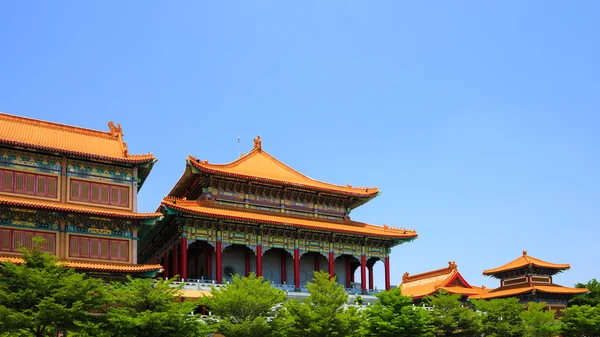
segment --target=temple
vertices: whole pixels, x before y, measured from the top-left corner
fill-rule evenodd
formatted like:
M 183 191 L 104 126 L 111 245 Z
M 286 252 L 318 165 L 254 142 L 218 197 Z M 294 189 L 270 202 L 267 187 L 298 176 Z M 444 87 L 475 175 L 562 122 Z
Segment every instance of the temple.
M 553 283 L 553 276 L 570 268 L 570 264 L 558 264 L 547 262 L 530 256 L 524 250 L 522 256 L 500 267 L 483 271 L 483 275 L 493 277 L 500 280 L 500 287 L 492 290 L 486 293 L 473 295 L 468 298 L 473 299 L 485 299 L 515 297 L 519 298 L 522 303 L 535 302 L 544 302 L 548 304 L 548 309 L 560 311 L 566 308 L 570 298 L 576 295 L 587 293 L 589 289 L 581 288 L 571 288 L 558 285 Z
M 152 225 L 163 216 L 159 213 L 137 213 L 137 194 L 157 159 L 151 154 L 129 154 L 120 125 L 109 122 L 109 131 L 105 132 L 43 121 L 0 113 L 0 262 L 7 261 L 22 263 L 21 248 L 32 248 L 34 236 L 44 238 L 43 250 L 61 259 L 68 266 L 94 276 L 109 279 L 123 279 L 125 275 L 152 276 L 162 269 L 160 265 L 137 265 L 137 233 L 140 228 Z
M 371 187 L 340 186 L 312 179 L 292 169 L 263 150 L 261 138 L 256 137 L 252 151 L 229 164 L 215 164 L 189 156 L 186 161 L 186 170 L 159 207 L 165 218 L 152 228 L 146 228 L 141 235 L 139 250 L 140 261 L 164 265 L 165 277 L 177 275 L 189 282 L 204 282 L 225 283 L 233 274 L 247 275 L 252 271 L 270 281 L 276 286 L 289 292 L 303 292 L 314 271 L 321 270 L 336 276 L 338 281 L 351 293 L 369 295 L 376 291 L 373 278 L 373 265 L 379 261 L 384 262 L 386 290 L 390 288 L 390 268 L 389 255 L 392 247 L 418 238 L 416 231 L 385 226 L 377 226 L 351 220 L 350 214 L 352 210 L 379 195 L 379 189 Z M 360 282 L 354 279 L 355 271 L 360 267 Z
M 455 262 L 453 261 L 448 263 L 448 267 L 413 275 L 411 275 L 407 272 L 403 275 L 402 282 L 399 286 L 403 295 L 413 297 L 413 300 L 418 303 L 424 297 L 436 294 L 438 291 L 442 290 L 454 294 L 459 294 L 465 299 L 470 295 L 481 294 L 490 291 L 484 287 L 471 286 L 460 273 Z

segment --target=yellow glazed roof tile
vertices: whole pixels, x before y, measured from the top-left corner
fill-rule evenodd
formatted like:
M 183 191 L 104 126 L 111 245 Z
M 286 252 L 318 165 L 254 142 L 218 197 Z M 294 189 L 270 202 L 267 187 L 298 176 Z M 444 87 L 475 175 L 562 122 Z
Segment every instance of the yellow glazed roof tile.
M 525 267 L 534 266 L 544 268 L 561 270 L 565 270 L 570 268 L 570 264 L 557 264 L 544 261 L 527 255 L 527 251 L 523 251 L 523 255 L 520 257 L 502 266 L 488 270 L 484 270 L 483 275 L 491 275 L 502 272 L 521 268 Z
M 135 273 L 142 272 L 162 270 L 162 266 L 158 264 L 153 265 L 135 264 L 104 263 L 99 262 L 79 261 L 59 261 L 59 263 L 63 264 L 67 267 L 82 270 L 108 271 L 127 272 Z M 25 262 L 22 257 L 14 257 L 0 256 L 0 263 L 9 262 L 16 264 L 21 264 Z
M 140 155 L 128 154 L 126 143 L 122 140 L 123 134 L 120 125 L 116 126 L 112 122 L 108 122 L 110 131 L 106 132 L 44 121 L 23 117 L 0 113 L 0 143 L 21 147 L 38 149 L 52 152 L 76 155 L 86 157 L 113 161 L 133 163 L 142 162 L 151 162 L 156 160 L 152 154 L 144 154 Z
M 554 294 L 567 294 L 574 295 L 587 293 L 589 289 L 581 288 L 572 288 L 561 286 L 556 284 L 548 285 L 537 285 L 530 283 L 526 283 L 526 284 L 511 286 L 497 288 L 485 293 L 477 294 L 469 296 L 469 299 L 486 299 L 506 297 L 527 293 L 535 291 Z
M 417 238 L 418 234 L 414 230 L 394 228 L 386 226 L 379 226 L 353 221 L 339 221 L 289 215 L 290 214 L 278 215 L 274 212 L 248 211 L 241 208 L 214 206 L 207 203 L 190 200 L 167 198 L 160 204 L 166 207 L 194 214 L 212 217 L 242 221 L 259 222 L 280 225 L 288 225 L 310 229 L 321 229 L 367 235 L 404 239 L 412 239 Z
M 257 144 L 255 138 L 255 147 L 251 152 L 228 164 L 210 164 L 206 161 L 199 160 L 192 156 L 188 156 L 188 161 L 195 167 L 203 171 L 213 173 L 227 175 L 244 179 L 257 179 L 272 183 L 282 184 L 306 188 L 312 188 L 337 193 L 366 197 L 373 197 L 379 194 L 379 190 L 375 187 L 354 187 L 349 185 L 343 186 L 327 183 L 310 178 L 293 169 L 275 158 L 266 152 Z

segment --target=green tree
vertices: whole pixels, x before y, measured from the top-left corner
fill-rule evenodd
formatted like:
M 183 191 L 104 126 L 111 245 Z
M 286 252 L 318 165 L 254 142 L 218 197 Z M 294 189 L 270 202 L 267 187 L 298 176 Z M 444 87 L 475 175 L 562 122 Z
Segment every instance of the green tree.
M 527 310 L 523 311 L 521 315 L 525 329 L 525 336 L 530 337 L 547 337 L 558 336 L 561 330 L 560 321 L 555 319 L 555 310 L 545 311 L 546 303 L 542 302 L 541 303 L 529 302 Z
M 407 337 L 426 337 L 433 336 L 432 319 L 430 312 L 418 307 L 413 306 L 412 298 L 407 296 L 402 296 L 400 288 L 393 288 L 390 290 L 376 294 L 379 300 L 378 302 L 372 305 L 365 311 L 367 336 L 392 337 L 406 336 Z
M 0 333 L 6 333 L 13 336 L 34 336 L 38 337 L 56 335 L 56 330 L 78 330 L 78 321 L 81 325 L 94 319 L 92 312 L 97 311 L 106 303 L 101 280 L 86 277 L 82 274 L 63 266 L 55 257 L 43 252 L 43 240 L 35 238 L 33 250 L 23 250 L 25 263 L 19 265 L 8 262 L 0 264 Z
M 463 336 L 468 337 L 477 335 L 481 328 L 481 322 L 480 315 L 476 313 L 469 307 L 464 307 L 461 301 L 461 295 L 457 294 L 450 294 L 444 291 L 440 291 L 436 295 L 428 297 L 428 302 L 433 306 L 432 319 L 432 324 L 435 330 L 434 333 L 437 336 Z
M 292 300 L 287 302 L 274 323 L 287 328 L 279 331 L 278 335 L 294 337 L 313 336 L 359 336 L 361 332 L 362 317 L 356 307 L 345 309 L 349 295 L 344 290 L 343 286 L 337 283 L 335 278 L 330 279 L 328 273 L 320 272 L 315 272 L 313 282 L 306 284 L 310 295 L 302 301 Z
M 600 336 L 600 306 L 593 307 L 588 305 L 579 306 L 575 305 L 566 309 L 564 315 L 561 319 L 562 325 L 562 333 L 564 337 L 595 337 Z
M 586 288 L 590 291 L 588 293 L 580 296 L 576 296 L 572 298 L 569 304 L 572 305 L 583 305 L 598 306 L 600 303 L 600 282 L 594 278 L 585 284 L 582 283 L 578 283 L 574 286 L 577 288 Z
M 508 298 L 506 299 L 478 300 L 473 300 L 472 302 L 476 310 L 480 311 L 482 315 L 482 331 L 486 336 L 495 337 L 519 337 L 524 336 L 524 328 L 521 314 L 523 313 L 524 307 L 517 298 Z
M 228 337 L 249 337 L 270 336 L 273 332 L 273 325 L 269 321 L 273 317 L 286 298 L 285 293 L 275 288 L 268 282 L 264 282 L 263 277 L 258 277 L 252 272 L 249 277 L 242 277 L 234 275 L 232 281 L 225 287 L 212 289 L 213 298 L 203 301 L 217 318 L 213 323 L 218 332 Z
M 205 324 L 190 314 L 196 309 L 197 304 L 187 301 L 178 300 L 178 295 L 181 287 L 172 287 L 172 280 L 135 279 L 129 278 L 128 282 L 114 283 L 110 286 L 110 305 L 104 317 L 106 324 L 99 326 L 87 326 L 88 335 L 92 336 L 101 331 L 107 332 L 111 336 L 165 337 L 169 336 L 176 337 L 187 337 L 198 336 L 206 330 Z

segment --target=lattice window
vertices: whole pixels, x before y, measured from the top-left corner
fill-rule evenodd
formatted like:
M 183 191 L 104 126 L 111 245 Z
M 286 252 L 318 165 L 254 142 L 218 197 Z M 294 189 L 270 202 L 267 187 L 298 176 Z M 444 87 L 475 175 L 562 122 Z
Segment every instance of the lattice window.
M 5 251 L 11 251 L 11 231 L 7 229 L 3 229 L 1 230 L 0 231 L 0 250 Z
M 86 182 L 80 182 L 81 190 L 81 199 L 79 200 L 89 202 L 90 198 L 89 191 L 90 193 L 90 183 Z
M 33 175 L 27 174 L 26 177 L 25 190 L 25 194 L 31 195 L 35 195 L 36 194 L 35 187 L 35 176 Z
M 14 191 L 17 193 L 24 193 L 24 188 L 25 174 L 21 173 L 15 173 L 15 187 Z
M 121 187 L 120 190 L 120 206 L 127 207 L 129 206 L 129 188 L 127 187 Z
M 44 176 L 37 176 L 36 179 L 37 184 L 36 193 L 37 196 L 46 196 L 47 193 L 46 188 L 46 177 Z
M 110 186 L 110 204 L 113 205 L 119 205 L 119 200 L 120 192 L 119 194 L 120 188 L 117 186 Z
M 119 247 L 118 242 L 112 241 L 110 245 L 110 259 L 119 259 Z
M 100 186 L 96 184 L 92 184 L 91 187 L 91 202 L 96 203 L 100 202 L 99 201 L 100 190 Z
M 109 258 L 109 242 L 106 240 L 102 240 L 100 243 L 100 258 L 107 259 Z
M 22 232 L 15 232 L 17 231 L 13 232 L 13 245 L 12 250 L 15 251 L 19 251 L 19 250 L 22 246 Z
M 120 248 L 120 260 L 124 261 L 128 261 L 129 259 L 129 251 L 128 246 L 129 246 L 128 242 L 124 241 L 123 241 L 119 244 Z
M 55 177 L 47 177 L 47 196 L 49 197 L 56 198 L 58 193 L 57 192 L 57 178 Z
M 93 257 L 98 258 L 100 257 L 99 250 L 99 240 L 95 239 L 91 239 L 90 242 L 90 256 Z
M 13 187 L 14 173 L 10 171 L 3 171 L 3 190 L 6 191 L 12 192 L 13 191 Z
M 45 239 L 44 250 L 47 252 L 54 254 L 56 249 L 55 240 L 55 235 L 51 234 L 46 234 L 44 235 Z
M 71 236 L 73 237 L 70 237 L 70 243 L 69 256 L 76 257 L 80 256 L 79 255 L 79 238 L 75 237 Z
M 80 200 L 80 183 L 75 181 L 72 181 L 71 184 L 71 189 L 70 198 L 73 200 Z
M 89 239 L 85 238 L 80 238 L 80 256 L 83 257 L 88 257 L 90 256 L 89 251 Z
M 109 186 L 107 185 L 103 185 L 102 184 L 101 189 L 100 203 L 107 204 L 111 203 L 110 202 L 109 197 Z

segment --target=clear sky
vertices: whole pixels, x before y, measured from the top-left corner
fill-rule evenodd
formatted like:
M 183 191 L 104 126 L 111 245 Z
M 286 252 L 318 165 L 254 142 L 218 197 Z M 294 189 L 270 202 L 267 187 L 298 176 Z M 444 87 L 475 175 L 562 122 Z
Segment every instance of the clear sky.
M 498 282 L 481 276 L 482 270 L 496 267 L 520 256 L 524 248 L 533 256 L 553 262 L 571 264 L 572 269 L 554 279 L 564 286 L 600 277 L 600 138 L 598 131 L 600 124 L 600 1 L 412 1 L 219 1 L 209 2 L 107 1 L 4 1 L 0 3 L 0 111 L 107 131 L 109 119 L 121 124 L 131 153 L 153 152 L 159 160 L 141 191 L 139 209 L 152 212 L 182 174 L 188 153 L 217 164 L 238 158 L 237 137 L 241 137 L 240 151 L 249 152 L 254 136 L 261 135 L 264 150 L 312 178 L 339 184 L 378 186 L 383 195 L 351 213 L 354 220 L 417 229 L 420 239 L 392 249 L 392 284 L 399 284 L 405 271 L 416 273 L 445 267 L 450 260 L 456 261 L 463 276 L 474 285 L 498 286 Z M 377 265 L 376 284 L 383 288 L 383 266 Z

